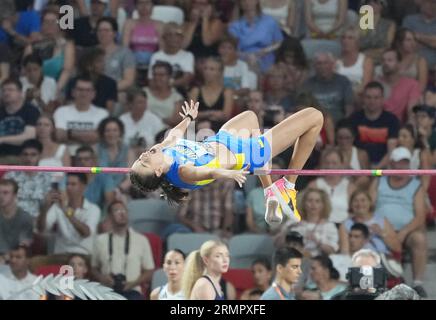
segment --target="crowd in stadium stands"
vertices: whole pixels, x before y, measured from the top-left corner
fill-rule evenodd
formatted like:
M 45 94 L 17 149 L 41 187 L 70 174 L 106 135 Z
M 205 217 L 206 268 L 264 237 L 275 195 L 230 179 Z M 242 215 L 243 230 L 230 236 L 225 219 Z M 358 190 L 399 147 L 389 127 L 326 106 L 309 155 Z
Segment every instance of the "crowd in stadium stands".
M 292 113 L 312 105 L 324 113 L 325 122 L 314 151 L 305 169 L 436 169 L 436 0 L 116 0 L 1 0 L 0 5 L 0 165 L 129 167 L 142 151 L 163 139 L 167 130 L 179 122 L 183 100 L 200 101 L 196 140 L 212 135 L 230 118 L 248 109 L 257 113 L 262 129 L 267 130 Z M 426 297 L 424 278 L 427 262 L 427 228 L 434 225 L 436 214 L 436 177 L 299 177 L 297 184 L 302 221 L 296 226 L 285 220 L 279 228 L 270 228 L 264 221 L 265 204 L 262 188 L 253 175 L 241 189 L 233 181 L 218 181 L 202 189 L 191 192 L 188 202 L 178 207 L 170 207 L 158 192 L 144 194 L 133 188 L 127 175 L 29 172 L 0 172 L 0 298 L 31 299 L 54 298 L 19 292 L 40 274 L 57 273 L 61 265 L 70 264 L 77 278 L 92 279 L 112 288 L 129 299 L 182 299 L 191 298 L 260 299 L 329 299 L 344 289 L 352 255 L 361 249 L 374 249 L 389 272 L 389 286 L 403 282 L 403 264 L 411 261 L 413 277 L 411 286 Z M 200 249 L 195 256 L 203 261 L 204 278 L 188 279 L 183 267 L 192 268 L 189 253 Z M 74 7 L 74 28 L 63 30 L 60 23 L 60 7 L 66 4 Z M 374 29 L 361 29 L 359 9 L 364 4 L 374 9 Z M 291 149 L 273 160 L 275 168 L 286 168 Z M 283 266 L 301 259 L 301 271 L 288 270 Z

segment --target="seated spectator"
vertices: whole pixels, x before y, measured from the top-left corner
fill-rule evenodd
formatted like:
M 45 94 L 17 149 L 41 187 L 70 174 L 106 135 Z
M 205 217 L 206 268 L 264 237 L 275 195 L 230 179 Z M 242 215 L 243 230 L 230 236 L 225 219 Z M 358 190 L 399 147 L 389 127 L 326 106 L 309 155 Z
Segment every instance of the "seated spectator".
M 97 174 L 90 173 L 86 174 L 87 180 L 87 184 L 84 193 L 84 197 L 90 202 L 98 206 L 104 210 L 105 206 L 113 201 L 115 196 L 115 190 L 116 186 L 112 178 L 108 175 L 103 175 Z M 76 151 L 74 165 L 82 167 L 96 167 L 98 162 L 95 152 L 91 147 L 87 146 L 82 146 Z
M 56 97 L 59 97 L 74 70 L 76 58 L 75 57 L 75 46 L 73 41 L 66 38 L 57 22 L 59 18 L 59 12 L 50 11 L 46 11 L 42 14 L 41 21 L 41 39 L 27 46 L 25 50 L 25 55 L 34 54 L 38 56 L 43 62 L 43 71 L 44 75 L 55 79 L 57 84 Z
M 273 17 L 261 13 L 260 0 L 250 1 L 243 0 L 240 4 L 240 8 L 242 12 L 239 19 L 229 24 L 228 31 L 232 36 L 238 39 L 238 50 L 241 56 L 250 66 L 254 71 L 264 73 L 274 64 L 275 60 L 274 51 L 280 46 L 283 39 L 279 24 L 275 21 Z
M 345 221 L 348 217 L 348 205 L 351 194 L 355 191 L 356 186 L 352 180 L 342 175 L 330 176 L 320 177 L 312 181 L 308 186 L 310 188 L 324 190 L 329 196 L 332 206 L 329 220 L 337 225 Z M 322 152 L 321 158 L 320 169 L 337 170 L 344 169 L 344 162 L 341 154 L 338 149 L 328 148 Z
M 24 141 L 35 138 L 35 123 L 40 114 L 37 108 L 32 105 L 25 102 L 22 92 L 22 87 L 21 82 L 15 79 L 6 79 L 1 85 L 1 99 L 2 101 L 0 109 L 0 164 L 15 164 L 19 161 L 17 157 L 21 151 L 21 146 Z
M 392 225 L 401 244 L 411 251 L 412 257 L 412 263 L 413 285 L 423 296 L 427 296 L 422 286 L 427 262 L 427 239 L 425 231 L 425 191 L 419 180 L 413 177 L 405 176 L 389 176 L 375 180 L 371 186 L 371 195 L 375 201 L 375 215 L 386 218 Z M 412 156 L 408 150 L 402 146 L 393 150 L 390 156 L 390 168 L 396 170 L 409 170 Z
M 429 73 L 427 61 L 419 55 L 418 50 L 418 45 L 415 33 L 407 28 L 402 28 L 397 30 L 393 44 L 393 47 L 399 52 L 401 56 L 400 69 L 400 74 L 406 77 L 412 78 L 418 81 L 420 86 L 422 92 L 427 86 L 428 82 L 428 73 Z
M 234 90 L 235 95 L 242 97 L 246 95 L 250 89 L 254 91 L 257 87 L 257 75 L 249 69 L 247 63 L 240 59 L 239 59 L 237 50 L 238 46 L 238 40 L 232 37 L 228 36 L 220 41 L 218 49 L 219 55 L 224 65 L 224 87 Z
M 40 204 L 44 199 L 51 188 L 51 181 L 52 177 L 51 174 L 45 172 L 29 171 L 13 171 L 5 174 L 4 178 L 7 179 L 14 180 L 18 186 L 17 201 L 18 206 L 28 213 L 34 218 L 38 217 L 40 210 Z M 28 166 L 37 166 L 41 158 L 42 148 L 42 144 L 37 140 L 31 139 L 33 140 L 28 140 L 23 143 L 20 158 L 21 165 Z
M 369 158 L 367 152 L 364 150 L 356 147 L 354 144 L 357 134 L 352 126 L 346 121 L 341 121 L 336 125 L 336 129 L 335 138 L 336 142 L 335 144 L 344 161 L 343 162 L 345 169 L 355 169 L 353 170 L 369 169 L 370 167 Z M 364 186 L 368 185 L 370 178 L 362 176 L 360 177 L 350 177 L 354 182 L 356 186 Z
M 180 249 L 174 249 L 167 252 L 164 259 L 163 269 L 166 275 L 167 279 L 167 283 L 154 289 L 150 295 L 150 300 L 186 300 L 182 290 L 182 278 L 184 269 L 185 259 L 185 255 Z
M 68 30 L 70 33 L 70 35 L 78 47 L 93 47 L 98 44 L 97 37 L 97 23 L 104 15 L 106 8 L 107 0 L 91 0 L 90 13 L 79 17 L 74 20 L 74 27 L 72 30 Z
M 421 141 L 424 146 L 429 149 L 432 155 L 432 161 L 433 167 L 436 163 L 436 131 L 433 127 L 435 120 L 435 112 L 434 108 L 424 105 L 419 105 L 415 107 L 414 106 L 413 110 L 415 117 L 415 127 L 421 137 Z
M 270 113 L 266 113 L 266 104 L 264 100 L 263 91 L 261 90 L 252 90 L 248 93 L 247 102 L 247 108 L 257 114 L 259 123 L 259 127 L 265 129 L 273 127 L 275 124 L 279 123 L 284 116 L 284 112 L 280 114 L 273 114 L 272 117 Z
M 305 0 L 305 19 L 308 29 L 309 34 L 307 36 L 313 39 L 337 39 L 341 31 L 341 29 L 345 27 L 347 17 L 348 1 L 346 0 L 327 0 L 323 1 L 315 0 Z
M 218 58 L 209 57 L 205 61 L 202 72 L 204 80 L 204 84 L 199 87 L 194 87 L 189 94 L 189 99 L 199 102 L 199 111 L 197 121 L 210 121 L 212 130 L 217 132 L 222 125 L 231 117 L 234 103 L 233 96 L 233 91 L 224 87 L 223 75 L 224 67 L 222 61 Z
M 302 196 L 301 201 L 300 213 L 302 217 L 302 221 L 296 225 L 292 225 L 289 220 L 282 224 L 282 228 L 276 237 L 276 245 L 281 246 L 284 242 L 286 234 L 291 230 L 298 232 L 303 236 L 305 245 L 304 249 L 308 251 L 312 257 L 322 254 L 331 254 L 337 252 L 339 248 L 339 239 L 338 230 L 334 223 L 328 221 L 331 211 L 331 204 L 328 196 L 326 192 L 322 190 L 307 188 Z
M 14 248 L 20 245 L 30 245 L 32 241 L 33 231 L 33 221 L 31 216 L 18 206 L 17 201 L 18 186 L 16 182 L 12 180 L 0 179 L 0 264 L 7 262 L 9 260 L 8 253 Z
M 375 78 L 384 86 L 385 99 L 384 103 L 386 111 L 390 111 L 397 116 L 401 123 L 405 123 L 411 117 L 412 109 L 419 101 L 421 97 L 421 90 L 418 82 L 414 79 L 402 76 L 400 72 L 400 68 L 401 56 L 396 50 L 389 49 L 383 53 L 382 60 L 382 64 L 383 74 Z
M 43 64 L 41 59 L 36 55 L 29 55 L 23 59 L 24 75 L 20 78 L 23 88 L 22 90 L 27 102 L 39 108 L 39 110 L 52 113 L 55 105 L 56 95 L 56 81 L 52 78 L 44 75 L 42 68 Z
M 405 17 L 402 26 L 414 32 L 417 40 L 420 45 L 419 47 L 420 53 L 426 60 L 431 69 L 436 63 L 436 52 L 435 47 L 436 35 L 436 3 L 432 0 L 423 0 L 419 2 L 420 14 L 412 14 Z
M 72 104 L 58 108 L 54 114 L 56 130 L 56 136 L 59 142 L 67 143 L 70 153 L 74 154 L 80 143 L 81 144 L 91 145 L 96 143 L 99 139 L 97 129 L 100 122 L 109 115 L 107 111 L 92 104 L 95 94 L 95 88 L 91 78 L 85 77 L 79 77 L 76 82 L 73 92 L 74 100 Z
M 306 288 L 303 292 L 300 297 L 301 300 L 329 300 L 335 295 L 343 291 L 347 288 L 347 284 L 343 283 L 339 281 L 340 277 L 338 270 L 334 267 L 331 259 L 327 256 L 319 256 L 312 258 L 311 270 L 310 275 L 313 282 L 313 287 Z
M 214 2 L 209 0 L 195 0 L 190 2 L 190 7 L 188 10 L 188 16 L 183 26 L 184 35 L 183 48 L 190 52 L 195 53 L 195 56 L 198 62 L 203 59 L 210 56 L 216 56 L 218 53 L 218 42 L 224 32 L 225 25 L 218 17 Z
M 99 208 L 94 204 L 90 203 L 84 196 L 84 194 L 87 183 L 86 175 L 81 173 L 68 173 L 67 178 L 66 197 L 62 197 L 60 191 L 52 189 L 47 195 L 41 207 L 41 212 L 37 220 L 37 228 L 40 233 L 53 232 L 55 236 L 54 247 L 54 254 L 58 254 L 79 253 L 89 255 L 92 253 L 93 243 L 101 213 Z M 56 230 L 52 230 L 56 224 Z
M 133 85 L 135 81 L 136 73 L 135 57 L 129 49 L 122 46 L 117 45 L 116 40 L 118 29 L 118 25 L 115 19 L 111 17 L 103 17 L 98 20 L 97 25 L 97 37 L 100 48 L 104 50 L 105 54 L 104 65 L 104 74 L 117 82 L 117 87 L 118 91 L 124 91 Z
M 37 277 L 29 271 L 29 266 L 30 254 L 29 250 L 26 246 L 20 245 L 13 248 L 9 253 L 9 267 L 1 274 L 11 281 L 12 286 L 14 290 L 11 290 L 9 299 L 16 300 L 39 300 L 39 295 L 32 290 L 26 290 L 20 293 L 24 289 L 29 288 L 33 284 Z
M 360 95 L 367 84 L 373 79 L 374 67 L 372 59 L 360 51 L 359 36 L 360 38 L 360 30 L 356 27 L 349 27 L 342 33 L 341 40 L 342 53 L 337 62 L 337 73 L 347 77 L 351 81 L 354 93 Z
M 138 233 L 129 227 L 128 214 L 126 206 L 122 202 L 116 201 L 110 204 L 108 210 L 110 219 L 112 220 L 113 231 L 101 234 L 96 239 L 92 257 L 93 274 L 96 280 L 104 285 L 114 289 L 114 291 L 122 295 L 130 300 L 143 300 L 140 286 L 150 282 L 155 267 L 151 249 L 148 239 L 144 236 Z
M 261 295 L 268 289 L 271 284 L 272 276 L 273 276 L 272 271 L 271 264 L 269 260 L 262 258 L 264 259 L 258 259 L 253 262 L 251 266 L 251 271 L 253 275 L 254 282 L 255 288 L 246 289 L 241 295 L 240 300 L 251 300 L 250 295 L 251 297 L 252 291 L 257 289 L 261 291 Z
M 10 49 L 6 44 L 0 42 L 0 83 L 1 83 L 10 77 L 11 65 L 11 59 L 12 61 Z
M 183 98 L 181 94 L 174 88 L 171 82 L 171 78 L 173 73 L 173 67 L 167 62 L 157 61 L 152 68 L 152 78 L 150 79 L 149 86 L 144 89 L 147 95 L 147 105 L 150 111 L 159 117 L 161 121 L 148 121 L 149 124 L 153 123 L 161 123 L 162 121 L 168 126 L 172 127 L 178 124 L 179 120 Z
M 268 15 L 273 17 L 280 26 L 282 31 L 289 36 L 297 34 L 297 6 L 299 5 L 294 2 L 296 1 L 284 0 L 275 1 L 273 0 L 261 0 L 261 9 L 263 14 Z
M 345 77 L 335 72 L 335 58 L 329 53 L 317 53 L 314 59 L 315 75 L 309 78 L 304 84 L 302 89 L 305 91 L 311 92 L 319 102 L 333 118 L 335 122 L 351 114 L 353 110 L 352 100 L 353 98 L 352 86 L 350 81 Z
M 352 195 L 350 199 L 350 216 L 341 226 L 346 233 L 349 240 L 343 250 L 343 252 L 347 252 L 351 255 L 361 249 L 353 242 L 351 230 L 357 224 L 363 224 L 368 227 L 369 235 L 363 238 L 368 240 L 364 247 L 385 255 L 392 256 L 392 254 L 397 254 L 401 252 L 402 248 L 394 228 L 387 218 L 375 215 L 372 205 L 373 201 L 369 193 L 363 190 L 356 190 Z M 353 244 L 354 248 L 349 247 Z
M 75 77 L 69 81 L 67 88 L 67 100 L 73 100 L 72 92 L 74 89 L 76 82 L 82 77 L 89 77 L 94 84 L 95 90 L 95 96 L 92 102 L 95 106 L 105 109 L 111 114 L 115 114 L 116 103 L 118 99 L 117 88 L 117 84 L 115 80 L 109 77 L 104 74 L 104 62 L 105 52 L 99 46 L 94 48 L 88 49 L 82 54 L 78 64 L 78 72 L 79 76 Z
M 225 300 L 224 293 L 224 289 L 221 285 L 221 280 L 222 274 L 228 271 L 230 260 L 227 245 L 220 241 L 209 240 L 202 244 L 199 250 L 196 250 L 190 253 L 185 264 L 185 269 L 182 280 L 182 288 L 185 297 L 189 298 L 189 300 Z
M 159 49 L 159 38 L 163 28 L 163 24 L 159 21 L 152 20 L 151 17 L 153 6 L 153 0 L 136 0 L 135 2 L 136 10 L 138 14 L 138 18 L 134 19 L 130 19 L 125 22 L 122 37 L 122 43 L 124 47 L 130 48 L 135 56 L 137 66 L 148 66 L 152 54 Z
M 366 0 L 362 3 L 365 5 L 369 5 L 373 8 L 374 16 L 374 28 L 370 29 L 362 30 L 362 35 L 360 38 L 360 50 L 366 55 L 372 59 L 376 65 L 380 63 L 380 59 L 382 54 L 386 49 L 390 48 L 393 42 L 396 30 L 396 25 L 393 21 L 385 17 L 385 14 L 387 6 L 387 0 Z
M 426 90 L 424 94 L 423 101 L 426 104 L 434 108 L 436 108 L 436 63 L 432 70 L 433 76 L 433 81 L 430 82 L 426 88 Z
M 183 50 L 183 30 L 175 23 L 169 23 L 165 25 L 162 36 L 163 45 L 161 49 L 152 55 L 150 62 L 148 74 L 148 79 L 152 79 L 152 68 L 157 61 L 162 61 L 167 62 L 172 66 L 173 70 L 172 78 L 173 80 L 172 84 L 176 88 L 184 92 L 188 89 L 194 76 L 194 56 L 191 52 Z
M 233 181 L 220 180 L 213 183 L 201 189 L 195 190 L 190 193 L 190 199 L 179 207 L 177 214 L 177 218 L 181 224 L 170 225 L 164 232 L 164 238 L 175 232 L 205 232 L 214 233 L 222 237 L 230 237 L 233 232 L 233 194 L 235 186 Z
M 268 109 L 275 109 L 282 108 L 286 114 L 293 113 L 295 112 L 296 105 L 295 96 L 295 90 L 294 92 L 287 90 L 286 83 L 285 84 L 286 76 L 286 69 L 282 65 L 274 64 L 268 71 L 265 78 L 266 78 L 267 87 L 265 91 L 265 100 Z
M 273 257 L 273 269 L 275 273 L 275 278 L 271 285 L 261 296 L 260 300 L 295 300 L 295 296 L 293 286 L 297 283 L 302 272 L 301 267 L 302 254 L 296 249 L 282 248 L 276 250 Z
M 358 148 L 365 150 L 368 154 L 371 166 L 377 168 L 382 168 L 386 167 L 388 162 L 387 153 L 396 148 L 399 128 L 399 121 L 397 117 L 390 112 L 384 110 L 383 100 L 384 92 L 383 86 L 377 82 L 370 82 L 364 89 L 362 110 L 356 112 L 351 115 L 349 120 L 351 125 L 357 133 L 355 144 Z

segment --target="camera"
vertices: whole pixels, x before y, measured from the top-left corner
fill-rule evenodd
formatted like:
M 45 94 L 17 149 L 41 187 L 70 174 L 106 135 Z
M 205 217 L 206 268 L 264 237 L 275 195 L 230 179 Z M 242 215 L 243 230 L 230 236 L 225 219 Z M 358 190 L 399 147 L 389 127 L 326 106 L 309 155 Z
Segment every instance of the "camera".
M 361 267 L 355 267 L 349 268 L 346 277 L 349 282 L 349 286 L 347 290 L 333 299 L 336 300 L 373 300 L 386 291 L 387 273 L 384 268 L 376 268 L 369 266 L 363 266 Z
M 115 292 L 120 293 L 124 292 L 124 287 L 126 280 L 126 276 L 122 274 L 112 274 L 112 277 L 114 281 L 114 285 L 113 288 Z

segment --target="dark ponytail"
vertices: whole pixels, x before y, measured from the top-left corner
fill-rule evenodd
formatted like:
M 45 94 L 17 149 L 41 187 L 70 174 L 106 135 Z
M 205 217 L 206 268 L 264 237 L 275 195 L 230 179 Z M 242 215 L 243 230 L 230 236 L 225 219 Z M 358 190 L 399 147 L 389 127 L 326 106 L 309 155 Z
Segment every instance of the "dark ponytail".
M 319 262 L 321 266 L 329 271 L 330 279 L 337 280 L 341 279 L 340 278 L 340 275 L 338 271 L 334 266 L 332 261 L 328 256 L 324 255 L 313 257 L 312 260 Z
M 171 204 L 180 204 L 186 200 L 189 193 L 182 190 L 182 189 L 174 186 L 167 181 L 164 176 L 158 177 L 154 174 L 143 176 L 139 174 L 134 172 L 130 172 L 130 180 L 133 186 L 143 193 L 155 191 L 159 188 L 161 188 L 163 192 L 162 196 Z

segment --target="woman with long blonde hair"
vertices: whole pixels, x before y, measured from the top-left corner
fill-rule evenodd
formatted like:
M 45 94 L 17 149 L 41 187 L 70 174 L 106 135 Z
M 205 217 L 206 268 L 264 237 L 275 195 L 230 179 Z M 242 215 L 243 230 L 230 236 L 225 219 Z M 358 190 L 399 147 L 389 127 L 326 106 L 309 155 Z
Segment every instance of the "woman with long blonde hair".
M 224 300 L 224 295 L 220 283 L 222 274 L 228 271 L 230 261 L 229 258 L 229 253 L 227 245 L 220 241 L 210 240 L 202 244 L 199 250 L 194 251 L 190 253 L 186 261 L 185 268 L 182 280 L 182 289 L 186 298 L 192 300 Z

